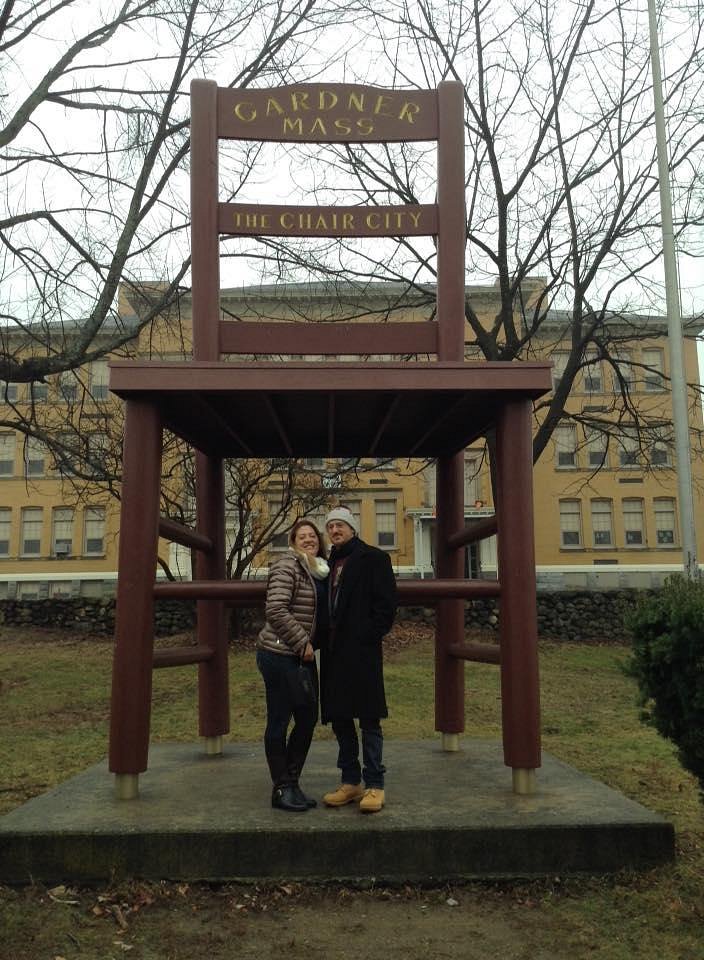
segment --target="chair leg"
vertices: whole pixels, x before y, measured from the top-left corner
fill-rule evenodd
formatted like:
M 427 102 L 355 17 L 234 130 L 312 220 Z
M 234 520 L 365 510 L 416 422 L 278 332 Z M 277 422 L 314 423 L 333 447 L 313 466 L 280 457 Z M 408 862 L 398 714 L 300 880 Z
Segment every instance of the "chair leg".
M 137 401 L 127 401 L 123 459 L 123 475 L 113 671 L 110 732 L 109 769 L 119 777 L 116 786 L 121 796 L 137 796 L 138 775 L 147 769 L 152 683 L 154 585 L 157 561 L 162 430 L 159 413 L 153 406 Z
M 499 578 L 501 585 L 500 628 L 501 646 L 501 679 L 504 761 L 512 768 L 514 791 L 518 793 L 531 792 L 536 768 L 540 766 L 540 723 L 535 562 L 534 549 L 532 478 L 532 406 L 529 400 L 516 400 L 508 403 L 502 411 L 497 428 L 497 502 Z

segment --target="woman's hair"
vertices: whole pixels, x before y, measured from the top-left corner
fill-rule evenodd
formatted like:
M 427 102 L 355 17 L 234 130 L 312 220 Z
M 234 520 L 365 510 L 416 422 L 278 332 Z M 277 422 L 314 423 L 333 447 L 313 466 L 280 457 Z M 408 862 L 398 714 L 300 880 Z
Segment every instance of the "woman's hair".
M 322 536 L 315 523 L 310 520 L 305 518 L 301 518 L 292 526 L 289 536 L 289 543 L 293 547 L 296 534 L 301 527 L 308 526 L 315 532 L 318 539 L 319 546 L 317 556 L 327 559 L 327 553 Z

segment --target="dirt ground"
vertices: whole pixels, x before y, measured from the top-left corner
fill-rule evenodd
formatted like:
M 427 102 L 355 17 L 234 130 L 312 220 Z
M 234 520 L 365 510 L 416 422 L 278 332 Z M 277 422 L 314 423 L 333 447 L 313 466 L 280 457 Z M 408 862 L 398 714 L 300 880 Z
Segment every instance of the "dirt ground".
M 340 960 L 383 957 L 392 960 L 509 958 L 539 960 L 606 956 L 597 947 L 598 930 L 578 917 L 561 916 L 560 903 L 570 903 L 558 886 L 544 883 L 535 886 L 437 888 L 433 889 L 406 888 L 365 891 L 286 884 L 270 888 L 165 884 L 133 885 L 116 892 L 80 891 L 62 886 L 49 890 L 0 888 L 0 919 L 4 919 L 4 946 L 0 946 L 0 960 L 105 960 L 128 956 L 132 960 L 190 960 L 194 958 L 264 960 L 286 957 L 290 960 Z M 608 953 L 609 957 L 629 956 L 630 948 L 624 941 L 625 952 Z M 634 943 L 631 948 L 642 957 L 648 955 Z

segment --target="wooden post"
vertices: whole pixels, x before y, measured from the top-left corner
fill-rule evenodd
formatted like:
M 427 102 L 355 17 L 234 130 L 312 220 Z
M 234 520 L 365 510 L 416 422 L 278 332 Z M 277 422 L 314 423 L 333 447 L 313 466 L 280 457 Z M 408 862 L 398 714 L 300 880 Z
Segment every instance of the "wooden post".
M 119 797 L 124 799 L 137 796 L 139 774 L 147 769 L 151 700 L 153 641 L 153 592 L 157 560 L 162 432 L 160 417 L 155 407 L 131 399 L 127 402 L 123 454 L 123 471 L 114 657 L 113 664 L 110 733 L 109 768 L 116 776 L 116 790 Z
M 199 664 L 199 732 L 206 742 L 206 752 L 210 755 L 222 754 L 222 736 L 230 730 L 229 710 L 228 645 L 224 602 L 220 600 L 199 600 L 197 604 L 197 639 L 199 645 L 208 646 L 213 650 L 213 658 Z M 201 580 L 225 580 L 224 503 L 224 484 L 222 460 L 197 452 L 196 457 L 197 521 L 198 530 L 211 539 L 214 548 L 208 553 L 199 552 L 196 559 L 196 579 Z
M 438 602 L 436 618 L 435 669 L 435 729 L 441 733 L 443 749 L 450 751 L 459 749 L 457 735 L 464 731 L 464 681 L 465 669 L 463 660 L 451 655 L 448 649 L 454 644 L 461 644 L 464 638 L 464 600 L 444 599 Z M 436 510 L 436 577 L 443 579 L 461 579 L 464 575 L 464 549 L 450 549 L 447 545 L 448 536 L 462 527 L 464 514 L 463 465 L 463 453 L 449 457 L 439 458 L 437 463 Z
M 513 769 L 514 792 L 526 793 L 534 790 L 534 770 L 541 765 L 536 589 L 534 546 L 532 479 L 532 404 L 530 400 L 511 400 L 504 405 L 497 424 L 497 465 L 498 568 L 501 587 L 500 617 L 501 677 L 504 762 Z
M 219 332 L 220 310 L 219 270 L 217 85 L 214 81 L 194 80 L 191 84 L 191 216 L 193 355 L 195 360 L 217 361 L 220 357 Z M 223 602 L 219 600 L 203 600 L 197 602 L 197 643 L 212 648 L 214 655 L 210 660 L 199 664 L 199 727 L 208 755 L 222 754 L 222 736 L 229 731 L 229 693 L 226 621 Z M 196 452 L 196 504 L 198 529 L 212 540 L 213 548 L 209 554 L 197 553 L 196 579 L 225 579 L 225 526 L 223 460 Z
M 438 360 L 443 361 L 462 361 L 464 357 L 464 252 L 466 237 L 464 209 L 464 162 L 463 87 L 459 82 L 447 81 L 438 86 L 438 255 L 437 301 L 438 333 Z M 458 734 L 464 730 L 464 662 L 448 654 L 448 647 L 462 642 L 464 635 L 464 601 L 444 598 L 437 607 L 435 659 L 435 728 L 442 733 L 442 747 L 449 751 L 458 749 Z M 436 507 L 436 575 L 440 578 L 461 579 L 464 575 L 464 548 L 449 549 L 448 538 L 464 526 L 464 501 L 463 452 L 452 456 L 439 458 L 437 464 Z

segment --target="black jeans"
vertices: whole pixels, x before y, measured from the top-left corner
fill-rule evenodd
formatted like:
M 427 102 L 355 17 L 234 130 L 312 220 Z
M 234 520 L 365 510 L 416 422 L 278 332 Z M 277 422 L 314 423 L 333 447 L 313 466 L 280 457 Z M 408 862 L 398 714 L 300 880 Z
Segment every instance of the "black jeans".
M 297 783 L 307 756 L 317 719 L 317 707 L 293 708 L 285 679 L 286 672 L 297 669 L 299 662 L 297 657 L 261 650 L 257 650 L 256 661 L 264 681 L 266 697 L 267 717 L 264 739 L 266 757 L 274 787 L 278 787 Z M 318 688 L 317 666 L 313 661 L 305 664 L 312 674 L 316 692 Z M 287 740 L 288 727 L 293 717 L 294 725 Z
M 382 761 L 383 749 L 383 735 L 379 718 L 360 718 L 359 722 L 362 736 L 362 749 L 363 767 L 360 767 L 359 756 L 359 742 L 354 719 L 340 719 L 332 721 L 332 728 L 337 739 L 339 748 L 337 765 L 341 771 L 341 782 L 356 785 L 363 779 L 367 788 L 384 789 L 384 775 L 386 771 Z

